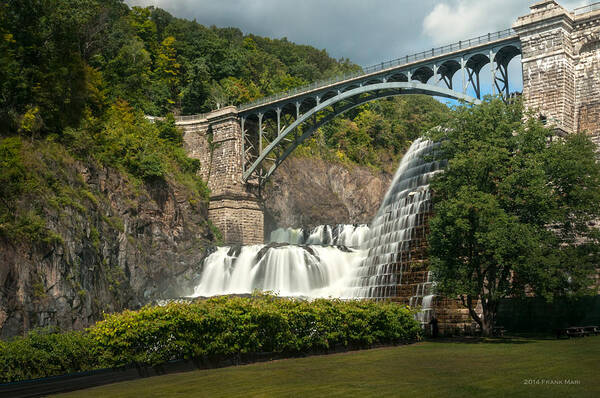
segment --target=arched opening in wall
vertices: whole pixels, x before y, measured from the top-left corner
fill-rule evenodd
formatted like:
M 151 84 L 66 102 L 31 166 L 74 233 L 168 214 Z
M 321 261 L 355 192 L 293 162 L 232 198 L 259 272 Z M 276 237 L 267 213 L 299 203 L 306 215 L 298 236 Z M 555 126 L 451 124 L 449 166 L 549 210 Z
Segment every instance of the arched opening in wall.
M 497 94 L 497 89 L 492 90 L 492 70 L 489 62 L 482 66 L 479 72 L 480 98 L 483 99 L 487 95 L 491 95 L 493 92 Z M 471 83 L 467 89 L 467 93 L 472 96 L 477 97 L 476 92 L 474 87 Z
M 469 95 L 476 98 L 483 98 L 486 94 L 491 93 L 491 80 L 489 62 L 488 56 L 480 53 L 471 56 L 466 60 L 465 79 L 465 84 L 467 85 L 466 92 Z
M 522 64 L 521 59 L 522 61 L 521 53 L 512 58 L 508 65 L 509 93 L 512 95 L 517 94 L 521 94 L 523 90 L 523 83 Z
M 412 80 L 415 80 L 425 84 L 429 82 L 434 76 L 434 73 L 432 69 L 428 67 L 422 67 L 418 69 L 412 74 Z
M 459 75 L 460 67 L 460 63 L 456 60 L 450 60 L 445 62 L 438 67 L 438 73 L 440 81 L 440 85 L 457 91 L 462 93 L 462 81 L 455 83 L 455 76 Z
M 387 80 L 389 82 L 406 82 L 409 80 L 408 79 L 405 73 L 398 72 L 389 76 Z

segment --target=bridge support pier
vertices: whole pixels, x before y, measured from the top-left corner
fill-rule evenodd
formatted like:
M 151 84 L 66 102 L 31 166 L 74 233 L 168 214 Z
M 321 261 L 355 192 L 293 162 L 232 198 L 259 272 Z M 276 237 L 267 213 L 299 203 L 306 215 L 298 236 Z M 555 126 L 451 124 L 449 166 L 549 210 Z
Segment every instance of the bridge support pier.
M 182 121 L 176 123 L 183 128 L 185 145 L 189 156 L 200 159 L 202 165 L 200 173 L 211 191 L 208 215 L 208 219 L 222 232 L 223 244 L 259 244 L 264 242 L 264 213 L 262 203 L 256 187 L 249 183 L 244 183 L 242 179 L 242 133 L 236 107 L 227 107 L 208 114 L 205 118 L 188 122 Z

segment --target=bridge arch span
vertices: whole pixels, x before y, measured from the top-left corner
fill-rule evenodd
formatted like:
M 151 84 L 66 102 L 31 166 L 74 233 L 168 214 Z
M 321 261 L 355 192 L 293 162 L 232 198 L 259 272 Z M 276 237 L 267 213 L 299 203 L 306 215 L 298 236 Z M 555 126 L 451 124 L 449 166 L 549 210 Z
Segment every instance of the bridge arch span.
M 241 119 L 243 150 L 243 182 L 256 179 L 262 184 L 290 154 L 319 128 L 340 115 L 362 104 L 382 98 L 410 94 L 422 94 L 447 98 L 473 103 L 480 103 L 479 99 L 447 88 L 415 81 L 387 81 L 383 78 L 364 85 L 338 89 L 333 96 L 327 91 L 311 100 L 307 98 L 293 102 L 282 103 L 279 107 L 266 110 L 262 113 L 254 112 L 240 113 Z M 289 109 L 295 110 L 297 115 L 290 115 Z M 252 132 L 247 130 L 258 130 Z

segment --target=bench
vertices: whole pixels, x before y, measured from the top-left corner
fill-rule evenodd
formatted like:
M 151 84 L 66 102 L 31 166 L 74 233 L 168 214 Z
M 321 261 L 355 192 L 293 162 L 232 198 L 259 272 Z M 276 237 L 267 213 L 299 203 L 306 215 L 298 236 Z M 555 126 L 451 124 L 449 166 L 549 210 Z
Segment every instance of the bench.
M 583 327 L 569 327 L 567 328 L 557 329 L 557 338 L 560 338 L 564 336 L 568 338 L 575 337 L 583 337 L 585 336 L 585 332 Z
M 492 335 L 496 337 L 503 337 L 506 331 L 506 329 L 502 327 L 498 326 L 492 329 Z
M 596 335 L 600 334 L 600 327 L 596 326 L 585 326 L 584 328 L 583 326 L 583 331 L 586 336 L 595 335 Z

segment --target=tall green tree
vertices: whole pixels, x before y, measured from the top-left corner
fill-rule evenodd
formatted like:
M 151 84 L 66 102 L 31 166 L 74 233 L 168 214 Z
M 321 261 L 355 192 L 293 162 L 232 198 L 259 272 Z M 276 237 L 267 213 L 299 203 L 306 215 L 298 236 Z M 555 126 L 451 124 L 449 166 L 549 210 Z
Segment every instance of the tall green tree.
M 495 324 L 499 301 L 503 298 L 523 296 L 530 292 L 550 300 L 558 296 L 586 294 L 592 284 L 591 278 L 599 255 L 599 234 L 593 223 L 600 215 L 600 166 L 596 163 L 595 145 L 583 133 L 555 138 L 553 131 L 525 112 L 520 102 L 507 104 L 497 99 L 488 99 L 480 106 L 459 106 L 444 127 L 431 133 L 432 139 L 442 143 L 435 157 L 448 162 L 447 167 L 432 183 L 434 205 L 433 216 L 430 221 L 430 259 L 438 293 L 450 297 L 459 297 L 487 336 L 491 333 Z M 476 303 L 481 303 L 482 314 L 475 312 Z

